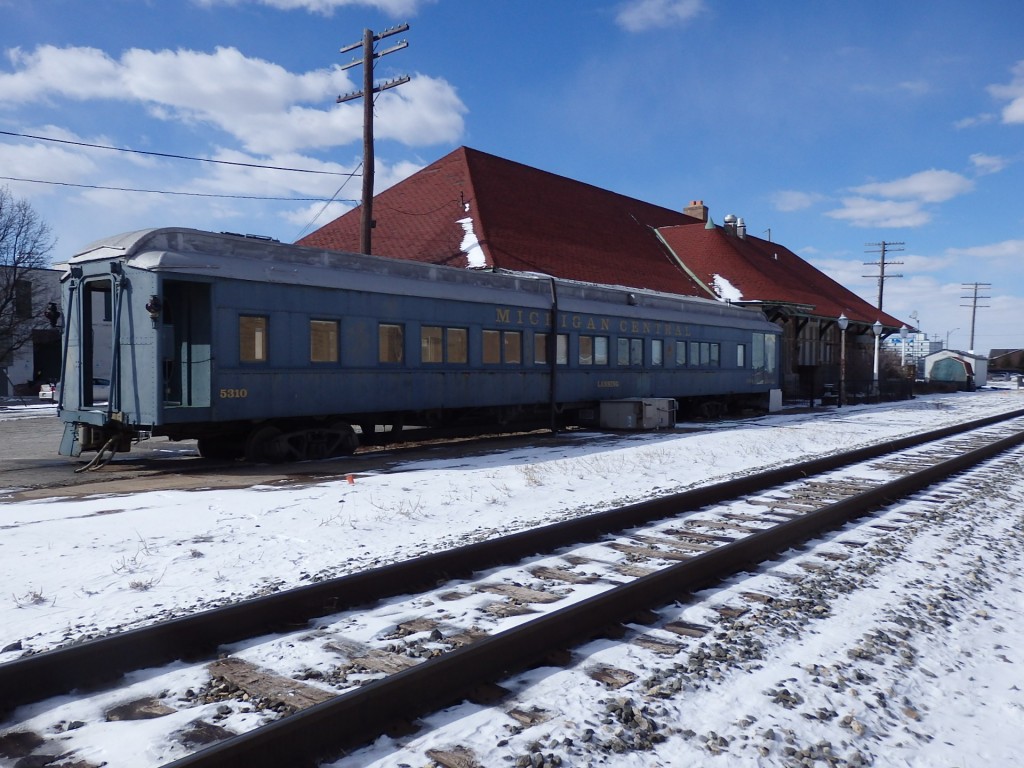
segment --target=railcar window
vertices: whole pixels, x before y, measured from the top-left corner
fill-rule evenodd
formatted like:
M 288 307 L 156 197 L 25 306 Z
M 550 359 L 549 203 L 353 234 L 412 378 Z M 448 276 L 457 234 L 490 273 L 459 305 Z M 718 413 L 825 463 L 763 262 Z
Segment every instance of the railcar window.
M 380 323 L 379 328 L 379 363 L 403 363 L 404 333 L 403 326 L 392 324 Z
M 689 342 L 689 359 L 688 364 L 692 367 L 698 366 L 703 367 L 720 367 L 720 344 L 708 342 Z
M 737 367 L 742 368 L 746 368 L 746 346 L 740 343 L 737 347 L 737 357 L 736 359 Z
M 507 331 L 502 332 L 504 337 L 503 344 L 505 362 L 511 364 L 520 364 L 522 361 L 522 352 L 521 333 L 517 331 Z
M 534 363 L 539 365 L 547 363 L 547 351 L 548 335 L 541 333 L 534 333 Z
M 521 333 L 517 331 L 507 331 L 486 330 L 482 331 L 482 361 L 486 364 L 499 364 L 503 362 L 510 364 L 519 364 L 522 360 L 522 344 Z
M 425 363 L 466 363 L 468 358 L 468 330 L 463 328 L 445 328 L 430 326 L 421 326 L 421 361 Z
M 339 358 L 339 321 L 315 320 L 310 320 L 310 362 L 337 362 Z
M 602 336 L 579 336 L 579 354 L 578 359 L 580 365 L 608 365 L 609 338 Z
M 580 365 L 592 365 L 594 361 L 593 350 L 593 337 L 587 336 L 579 336 L 579 346 L 578 361 Z
M 617 364 L 620 366 L 642 366 L 644 362 L 644 339 L 640 338 L 619 338 L 617 341 Z
M 686 353 L 687 347 L 687 342 L 681 341 L 677 341 L 675 344 L 676 349 L 675 354 L 677 366 L 685 366 L 687 362 L 687 357 Z
M 544 333 L 534 333 L 534 364 L 548 364 L 548 351 L 549 335 Z M 568 334 L 558 334 L 554 337 L 556 346 L 555 353 L 556 364 L 561 365 L 567 365 L 568 361 Z
M 447 354 L 447 361 L 450 363 L 467 363 L 468 359 L 468 333 L 467 329 L 461 328 L 448 328 L 446 335 L 447 342 L 446 346 Z
M 482 361 L 486 364 L 493 364 L 501 362 L 501 332 L 493 330 L 484 330 L 482 333 Z
M 652 366 L 663 366 L 663 341 L 659 339 L 652 340 L 651 363 Z
M 423 326 L 421 329 L 421 361 L 425 363 L 443 363 L 443 329 L 439 327 Z
M 644 362 L 644 340 L 639 338 L 630 339 L 630 365 L 635 366 L 642 366 Z
M 240 358 L 241 362 L 265 362 L 267 358 L 267 342 L 268 318 L 263 316 L 254 316 L 240 315 L 239 320 Z
M 773 383 L 776 366 L 776 346 L 777 340 L 775 335 L 755 333 L 753 337 L 751 355 L 751 361 L 755 383 Z

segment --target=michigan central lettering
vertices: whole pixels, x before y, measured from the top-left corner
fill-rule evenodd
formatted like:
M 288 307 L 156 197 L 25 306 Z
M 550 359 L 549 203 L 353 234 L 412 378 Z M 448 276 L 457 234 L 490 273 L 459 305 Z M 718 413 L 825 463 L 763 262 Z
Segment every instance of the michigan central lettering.
M 654 320 L 620 319 L 583 314 L 569 313 L 559 313 L 557 323 L 558 330 L 572 330 L 617 333 L 681 337 L 687 337 L 691 335 L 689 327 L 678 323 L 671 323 Z M 538 328 L 548 330 L 553 328 L 551 312 L 507 307 L 495 307 L 497 324 Z

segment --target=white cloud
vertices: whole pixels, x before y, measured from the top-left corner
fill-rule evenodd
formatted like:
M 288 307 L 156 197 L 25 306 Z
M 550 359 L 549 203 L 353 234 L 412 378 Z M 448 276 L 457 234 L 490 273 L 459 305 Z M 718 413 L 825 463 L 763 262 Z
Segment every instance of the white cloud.
M 1024 123 L 1024 59 L 1015 65 L 1012 70 L 1012 81 L 1006 85 L 990 85 L 987 90 L 995 98 L 1010 102 L 1002 109 L 1002 121 L 1009 124 Z
M 246 56 L 234 48 L 218 48 L 213 52 L 130 49 L 117 60 L 97 49 L 41 46 L 30 54 L 14 48 L 7 54 L 16 71 L 0 75 L 0 103 L 34 102 L 56 97 L 79 100 L 110 99 L 143 104 L 153 117 L 165 121 L 212 124 L 236 138 L 250 152 L 283 153 L 305 148 L 326 148 L 356 141 L 362 134 L 362 107 L 334 104 L 338 95 L 355 89 L 346 72 L 337 67 L 295 74 L 272 62 Z M 379 97 L 375 134 L 414 146 L 454 141 L 462 134 L 465 108 L 448 82 L 422 76 Z
M 996 173 L 1002 171 L 1009 165 L 1009 161 L 1005 158 L 1000 156 L 994 156 L 981 153 L 970 154 L 970 160 L 976 172 L 980 175 L 984 175 Z
M 336 202 L 324 204 L 318 202 L 302 207 L 285 210 L 280 213 L 282 219 L 296 228 L 293 240 L 296 240 L 338 218 L 354 208 L 352 204 Z
M 79 100 L 98 98 L 115 98 L 118 94 L 119 84 L 119 66 L 100 49 L 79 47 L 61 49 L 50 45 L 42 45 L 30 54 L 19 48 L 7 49 L 6 56 L 17 72 L 0 74 L 0 101 L 9 103 L 25 103 L 41 101 L 50 94 L 61 94 Z
M 627 31 L 638 32 L 653 28 L 662 28 L 673 25 L 685 24 L 706 10 L 705 0 L 629 0 L 621 6 L 616 18 L 617 23 Z
M 958 130 L 969 128 L 990 123 L 996 119 L 996 115 L 989 113 L 983 113 L 975 116 L 964 118 L 953 123 L 953 127 Z
M 1012 262 L 1018 264 L 1024 261 L 1024 239 L 1011 239 L 986 245 L 963 248 L 949 248 L 946 252 L 950 257 L 969 257 Z
M 906 94 L 912 96 L 921 96 L 929 94 L 933 89 L 929 82 L 922 80 L 907 80 L 894 83 L 883 83 L 861 84 L 853 87 L 854 92 L 873 94 Z
M 849 197 L 842 200 L 842 207 L 825 213 L 829 217 L 849 222 L 852 226 L 865 227 L 918 227 L 928 223 L 931 219 L 931 215 L 921 207 L 920 203 L 916 201 L 901 202 L 886 200 L 878 200 L 861 197 Z
M 973 189 L 974 182 L 954 172 L 934 169 L 913 174 L 904 178 L 885 182 L 871 183 L 852 188 L 852 191 L 860 195 L 871 195 L 915 200 L 923 202 L 943 202 Z
M 433 2 L 437 0 L 195 0 L 200 6 L 227 5 L 239 5 L 250 2 L 288 11 L 293 10 L 303 10 L 328 16 L 332 15 L 336 9 L 351 6 L 361 6 L 379 9 L 393 17 L 405 15 L 414 15 L 417 11 L 419 6 L 427 2 Z
M 809 193 L 792 190 L 781 190 L 771 195 L 771 202 L 775 209 L 782 212 L 790 212 L 807 209 L 823 199 L 822 195 L 815 193 Z

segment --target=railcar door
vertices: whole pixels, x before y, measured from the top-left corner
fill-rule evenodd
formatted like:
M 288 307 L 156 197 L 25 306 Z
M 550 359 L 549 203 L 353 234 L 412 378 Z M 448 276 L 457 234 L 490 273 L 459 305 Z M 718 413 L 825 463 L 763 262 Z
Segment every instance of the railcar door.
M 163 293 L 160 334 L 161 377 L 163 389 L 163 402 L 165 407 L 209 407 L 211 402 L 211 293 L 210 284 L 168 280 L 163 282 Z

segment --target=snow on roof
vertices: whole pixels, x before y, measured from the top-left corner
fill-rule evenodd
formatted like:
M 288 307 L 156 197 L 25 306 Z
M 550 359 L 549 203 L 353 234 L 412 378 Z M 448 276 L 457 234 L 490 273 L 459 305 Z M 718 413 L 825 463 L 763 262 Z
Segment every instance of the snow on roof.
M 717 295 L 724 300 L 729 301 L 741 301 L 743 298 L 742 292 L 732 285 L 727 278 L 719 274 L 714 274 L 712 280 L 712 284 Z

